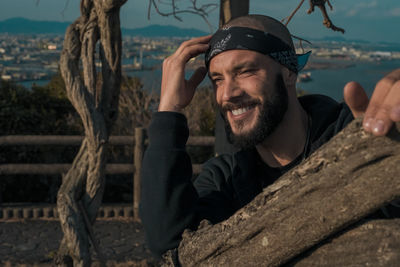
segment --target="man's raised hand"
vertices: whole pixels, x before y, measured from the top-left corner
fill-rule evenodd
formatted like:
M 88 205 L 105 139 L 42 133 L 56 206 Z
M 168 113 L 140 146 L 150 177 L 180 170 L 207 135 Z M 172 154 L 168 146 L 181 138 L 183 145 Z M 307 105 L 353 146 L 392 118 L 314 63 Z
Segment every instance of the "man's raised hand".
M 162 77 L 160 102 L 158 111 L 170 111 L 179 112 L 191 102 L 197 87 L 205 77 L 207 70 L 205 67 L 199 67 L 193 74 L 189 80 L 185 80 L 185 67 L 187 62 L 192 58 L 204 53 L 209 47 L 208 43 L 211 38 L 211 35 L 192 39 L 182 43 L 175 53 L 164 60 L 162 68 Z
M 377 136 L 386 135 L 390 129 L 394 122 L 400 121 L 400 69 L 396 69 L 387 75 L 381 80 L 377 84 L 370 100 L 369 100 L 360 84 L 353 82 L 346 84 L 344 91 L 344 97 L 345 101 L 348 105 L 353 113 L 354 117 L 364 116 L 363 125 L 365 131 L 370 132 Z

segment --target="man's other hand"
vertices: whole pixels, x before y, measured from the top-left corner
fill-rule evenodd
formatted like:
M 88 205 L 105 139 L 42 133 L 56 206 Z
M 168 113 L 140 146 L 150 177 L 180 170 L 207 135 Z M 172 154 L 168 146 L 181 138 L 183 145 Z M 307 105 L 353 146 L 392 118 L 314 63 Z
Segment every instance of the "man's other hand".
M 160 98 L 159 111 L 170 111 L 179 112 L 189 104 L 194 96 L 195 90 L 204 78 L 207 72 L 206 67 L 199 67 L 193 74 L 189 80 L 185 80 L 185 67 L 187 62 L 191 59 L 205 52 L 209 47 L 208 43 L 211 38 L 211 35 L 192 39 L 182 43 L 175 53 L 164 60 L 162 68 L 162 73 L 161 94 Z
M 356 82 L 348 82 L 344 88 L 344 99 L 355 117 L 364 116 L 363 125 L 365 131 L 370 132 L 377 136 L 386 135 L 394 123 L 400 121 L 400 69 L 396 69 L 387 75 L 377 83 L 373 93 L 371 99 L 369 100 L 362 86 Z

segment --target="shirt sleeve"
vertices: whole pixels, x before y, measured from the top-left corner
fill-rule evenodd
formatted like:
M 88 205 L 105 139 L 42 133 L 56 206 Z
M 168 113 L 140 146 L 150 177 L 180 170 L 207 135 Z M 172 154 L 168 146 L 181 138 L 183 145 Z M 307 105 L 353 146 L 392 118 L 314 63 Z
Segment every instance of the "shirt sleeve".
M 197 180 L 198 189 L 192 184 L 192 166 L 190 158 L 185 148 L 189 133 L 185 116 L 179 113 L 169 112 L 159 112 L 154 114 L 148 130 L 149 144 L 143 159 L 141 178 L 141 193 L 140 214 L 145 231 L 147 245 L 156 256 L 161 256 L 165 251 L 178 247 L 182 234 L 185 228 L 195 229 L 202 219 L 207 219 L 214 223 L 226 217 L 227 211 L 232 209 L 226 195 L 224 172 L 218 171 L 214 164 L 206 164 L 207 166 L 199 176 Z

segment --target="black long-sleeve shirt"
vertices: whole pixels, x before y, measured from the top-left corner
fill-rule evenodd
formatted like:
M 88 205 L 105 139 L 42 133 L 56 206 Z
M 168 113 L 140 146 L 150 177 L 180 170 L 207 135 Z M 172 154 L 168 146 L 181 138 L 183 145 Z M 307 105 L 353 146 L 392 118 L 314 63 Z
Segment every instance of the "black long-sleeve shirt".
M 271 184 L 284 173 L 301 162 L 301 160 L 325 143 L 354 119 L 350 110 L 344 103 L 340 104 L 328 97 L 319 95 L 310 95 L 299 98 L 301 104 L 311 118 L 310 144 L 305 149 L 305 155 L 300 156 L 288 165 L 281 168 L 271 168 L 263 162 L 255 149 L 241 150 L 233 154 L 222 155 L 211 159 L 203 165 L 203 170 L 193 184 L 191 181 L 192 171 L 190 158 L 185 148 L 189 133 L 185 116 L 179 113 L 169 112 L 163 112 L 155 113 L 148 130 L 149 138 L 149 145 L 144 156 L 142 170 L 142 187 L 140 213 L 146 233 L 146 237 L 149 248 L 158 256 L 168 250 L 178 246 L 185 228 L 195 229 L 201 220 L 206 219 L 213 223 L 217 223 L 230 217 L 239 209 L 248 203 L 267 186 Z

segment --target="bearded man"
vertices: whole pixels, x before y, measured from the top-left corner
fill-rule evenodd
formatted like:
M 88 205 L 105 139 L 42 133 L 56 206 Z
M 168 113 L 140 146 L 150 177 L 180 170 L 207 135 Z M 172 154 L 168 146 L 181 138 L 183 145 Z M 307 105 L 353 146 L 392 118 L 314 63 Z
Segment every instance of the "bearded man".
M 365 114 L 364 129 L 377 135 L 385 135 L 395 120 L 400 122 L 400 69 L 394 71 L 379 82 L 370 103 L 361 85 L 354 82 L 347 83 L 344 92 L 346 103 L 338 103 L 326 96 L 312 95 L 296 98 L 296 74 L 304 67 L 309 54 L 296 55 L 290 33 L 284 25 L 269 16 L 249 15 L 231 21 L 212 36 L 199 37 L 185 42 L 169 57 L 164 61 L 159 109 L 153 116 L 149 129 L 149 145 L 144 157 L 142 169 L 142 194 L 140 211 L 149 247 L 157 256 L 179 245 L 184 228 L 195 229 L 201 220 L 206 219 L 213 223 L 221 222 L 232 215 L 283 174 L 298 164 L 347 125 L 355 117 Z M 193 184 L 191 180 L 192 175 L 191 162 L 185 148 L 189 134 L 186 118 L 181 112 L 192 100 L 196 88 L 208 73 L 214 87 L 216 100 L 226 124 L 228 139 L 241 150 L 233 154 L 220 155 L 208 161 Z M 205 52 L 205 67 L 198 68 L 189 80 L 185 80 L 185 65 L 192 58 Z

